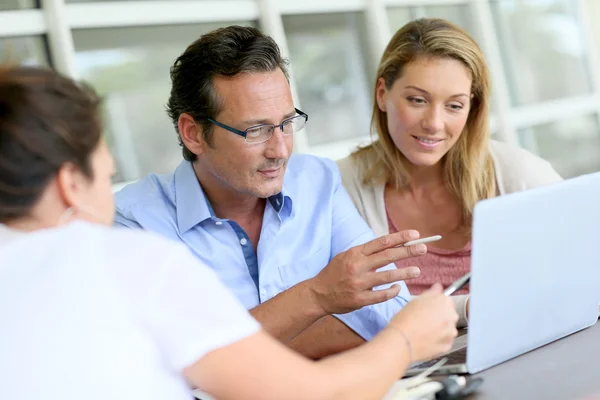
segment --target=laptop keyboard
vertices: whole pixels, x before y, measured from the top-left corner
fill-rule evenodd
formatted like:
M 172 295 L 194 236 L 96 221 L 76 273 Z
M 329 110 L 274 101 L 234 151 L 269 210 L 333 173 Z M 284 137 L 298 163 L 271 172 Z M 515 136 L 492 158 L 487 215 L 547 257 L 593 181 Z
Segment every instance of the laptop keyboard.
M 448 359 L 444 365 L 451 365 L 462 364 L 466 363 L 466 358 L 467 348 L 465 347 L 455 351 L 426 362 L 417 365 L 414 367 L 421 368 L 427 368 L 435 364 L 444 358 Z

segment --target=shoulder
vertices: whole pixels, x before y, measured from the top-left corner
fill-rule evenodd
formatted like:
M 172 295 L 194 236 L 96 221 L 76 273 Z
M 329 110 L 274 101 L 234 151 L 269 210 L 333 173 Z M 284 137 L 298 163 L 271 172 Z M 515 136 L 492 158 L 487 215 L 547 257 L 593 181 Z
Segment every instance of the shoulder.
M 186 247 L 179 243 L 171 240 L 151 231 L 127 229 L 122 227 L 103 226 L 81 222 L 76 222 L 66 228 L 63 234 L 71 238 L 76 238 L 77 242 L 85 243 L 96 247 L 106 254 L 111 254 L 118 258 L 128 257 L 129 258 L 134 257 L 140 263 L 148 262 L 153 263 L 163 259 L 167 254 L 174 255 L 180 254 L 186 252 Z
M 75 221 L 63 226 L 20 235 L 14 242 L 14 246 L 6 246 L 2 250 L 9 247 L 15 250 L 22 246 L 29 248 L 35 247 L 37 258 L 43 253 L 43 258 L 50 260 L 65 260 L 72 258 L 79 261 L 86 260 L 86 265 L 94 264 L 105 265 L 129 265 L 138 264 L 142 265 L 168 263 L 166 256 L 180 254 L 186 250 L 185 246 L 147 231 L 111 227 L 80 221 Z
M 344 182 L 349 182 L 359 180 L 359 170 L 358 165 L 356 161 L 352 155 L 351 155 L 336 161 L 341 175 Z
M 293 174 L 297 174 L 301 171 L 310 170 L 308 171 L 338 173 L 338 169 L 333 160 L 308 154 L 293 154 L 288 163 L 288 171 Z
M 556 182 L 562 179 L 549 162 L 539 157 L 524 149 L 505 143 L 497 141 L 491 141 L 490 147 L 490 151 L 494 164 L 498 186 L 501 194 L 524 190 Z
M 114 223 L 118 226 L 126 226 L 132 228 L 141 228 L 153 230 L 160 232 L 171 232 L 176 213 L 175 172 L 163 175 L 151 174 L 126 186 L 114 195 L 115 209 Z
M 134 285 L 145 286 L 147 290 L 153 285 L 158 284 L 176 271 L 192 268 L 199 268 L 203 273 L 210 270 L 204 267 L 183 243 L 172 240 L 162 235 L 149 230 L 129 229 L 122 227 L 108 227 L 85 223 L 76 223 L 67 234 L 71 243 L 81 247 L 78 251 L 79 255 L 88 259 L 93 258 L 98 264 L 98 268 L 111 276 Z
M 299 189 L 308 187 L 314 190 L 319 188 L 323 189 L 330 188 L 340 182 L 340 177 L 338 168 L 333 160 L 306 154 L 294 154 L 289 160 L 285 177 L 285 182 L 286 188 L 294 187 Z
M 373 183 L 366 184 L 364 181 L 365 171 L 369 168 L 368 158 L 364 157 L 364 154 L 358 155 L 352 154 L 337 161 L 343 184 L 354 200 L 357 196 L 362 197 L 367 195 L 371 196 L 375 192 L 379 191 L 382 185 L 378 183 Z
M 126 210 L 139 204 L 146 204 L 154 202 L 163 202 L 167 199 L 173 200 L 174 196 L 174 173 L 161 175 L 155 174 L 150 174 L 143 178 L 133 183 L 127 185 L 114 194 L 116 210 Z
M 337 161 L 341 177 L 342 183 L 352 198 L 356 203 L 356 197 L 366 190 L 373 189 L 366 187 L 363 182 L 362 175 L 359 164 L 355 157 L 350 155 Z

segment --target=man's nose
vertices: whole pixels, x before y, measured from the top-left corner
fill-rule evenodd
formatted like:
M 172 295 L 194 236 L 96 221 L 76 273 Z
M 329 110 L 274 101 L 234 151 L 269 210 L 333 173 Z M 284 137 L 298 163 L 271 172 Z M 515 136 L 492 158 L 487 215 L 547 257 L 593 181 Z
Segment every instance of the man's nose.
M 281 128 L 282 127 L 275 127 L 272 135 L 266 143 L 267 147 L 265 157 L 273 159 L 289 159 L 289 152 L 287 144 Z

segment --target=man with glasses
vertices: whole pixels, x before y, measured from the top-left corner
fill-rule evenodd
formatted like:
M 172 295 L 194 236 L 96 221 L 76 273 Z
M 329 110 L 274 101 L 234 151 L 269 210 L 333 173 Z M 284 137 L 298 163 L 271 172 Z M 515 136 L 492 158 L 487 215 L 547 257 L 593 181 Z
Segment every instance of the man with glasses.
M 398 270 L 391 263 L 399 259 L 420 255 L 426 251 L 425 245 L 404 247 L 398 245 L 418 237 L 418 232 L 406 231 L 376 239 L 359 215 L 341 184 L 339 173 L 333 161 L 306 155 L 292 154 L 293 135 L 305 127 L 309 116 L 293 106 L 286 64 L 274 40 L 253 28 L 232 26 L 208 33 L 189 46 L 171 68 L 172 89 L 167 107 L 182 146 L 184 160 L 173 173 L 165 175 L 150 175 L 116 193 L 117 225 L 151 230 L 186 244 L 197 257 L 213 268 L 268 332 L 290 347 L 309 357 L 318 358 L 354 347 L 371 338 L 406 304 L 409 294 L 403 280 L 419 275 L 416 267 Z

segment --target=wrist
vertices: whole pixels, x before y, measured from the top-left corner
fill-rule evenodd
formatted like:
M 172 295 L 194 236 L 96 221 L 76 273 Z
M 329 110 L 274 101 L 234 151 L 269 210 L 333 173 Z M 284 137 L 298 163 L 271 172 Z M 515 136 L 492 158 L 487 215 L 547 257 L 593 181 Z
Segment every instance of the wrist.
M 397 332 L 403 340 L 407 349 L 407 352 L 409 361 L 409 365 L 413 363 L 415 360 L 414 356 L 412 343 L 408 336 L 401 330 L 398 330 Z
M 330 314 L 327 310 L 326 310 L 321 301 L 322 297 L 316 287 L 315 283 L 314 278 L 302 282 L 297 285 L 300 290 L 302 298 L 302 304 L 306 311 L 310 313 L 310 315 L 319 318 Z
M 416 338 L 409 332 L 411 331 L 406 323 L 400 324 L 389 324 L 386 328 L 386 330 L 390 330 L 395 337 L 399 338 L 399 341 L 401 341 L 406 349 L 407 358 L 411 364 L 419 360 L 419 355 L 415 353 L 416 349 L 418 346 L 418 338 Z
M 384 329 L 366 345 L 370 346 L 376 344 L 383 348 L 386 356 L 391 361 L 395 362 L 400 367 L 404 369 L 411 365 L 416 359 L 414 353 L 414 348 L 412 338 L 402 329 L 388 325 L 385 329 Z

